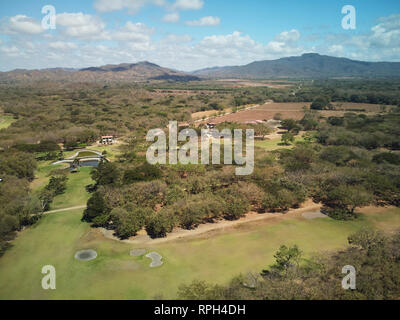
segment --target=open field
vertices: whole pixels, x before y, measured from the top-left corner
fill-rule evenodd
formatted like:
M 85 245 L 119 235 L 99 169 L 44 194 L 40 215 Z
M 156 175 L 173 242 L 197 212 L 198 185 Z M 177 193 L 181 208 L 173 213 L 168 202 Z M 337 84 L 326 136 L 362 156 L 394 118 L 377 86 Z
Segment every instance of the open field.
M 66 208 L 76 206 L 85 205 L 90 196 L 90 194 L 85 190 L 84 186 L 94 183 L 90 176 L 92 168 L 88 167 L 81 167 L 78 173 L 68 173 L 68 177 L 67 188 L 64 194 L 59 195 L 55 197 L 51 205 L 51 210 Z M 62 168 L 62 165 L 52 165 L 51 163 L 42 161 L 39 164 L 35 180 L 30 184 L 33 192 L 37 193 L 45 187 L 49 181 L 50 177 L 49 175 L 52 170 Z
M 83 187 L 93 183 L 93 181 L 90 176 L 90 173 L 92 169 L 91 167 L 81 167 L 78 173 L 72 173 L 68 174 L 67 188 L 64 194 L 59 195 L 55 197 L 53 202 L 51 205 L 51 209 L 53 210 L 71 207 L 76 206 L 85 205 L 87 201 L 90 197 L 90 194 Z
M 295 143 L 304 141 L 304 139 L 300 137 L 296 137 L 294 143 L 290 145 L 282 145 L 281 142 L 281 138 L 276 138 L 269 140 L 262 140 L 264 141 L 256 140 L 255 143 L 255 147 L 261 148 L 265 151 L 271 151 L 281 149 L 288 149 L 292 148 Z
M 296 82 L 285 81 L 281 81 L 277 80 L 278 81 L 270 80 L 253 80 L 233 79 L 224 79 L 220 80 L 216 80 L 219 82 L 225 86 L 225 87 L 234 88 L 255 87 L 267 87 L 271 88 L 280 89 L 290 87 L 296 85 Z
M 267 103 L 265 104 L 250 110 L 245 110 L 212 119 L 212 121 L 216 123 L 229 122 L 233 122 L 244 123 L 248 121 L 263 120 L 268 120 L 273 119 L 276 114 L 280 112 L 282 120 L 283 119 L 291 118 L 297 120 L 301 120 L 304 115 L 303 108 L 304 107 L 310 108 L 311 102 L 302 102 L 298 103 Z M 362 113 L 356 110 L 365 109 L 365 114 L 373 114 L 379 112 L 381 107 L 378 105 L 359 103 L 334 103 L 337 109 L 332 111 L 328 110 L 320 111 L 321 115 L 326 117 L 333 116 L 343 116 L 344 113 L 351 112 Z
M 12 123 L 16 121 L 13 117 L 14 116 L 10 116 L 0 115 L 0 130 L 8 128 Z
M 156 245 L 145 249 L 161 253 L 165 264 L 159 268 L 150 269 L 148 265 L 151 261 L 144 257 L 133 258 L 128 255 L 134 246 L 104 238 L 99 231 L 80 221 L 82 210 L 56 213 L 44 217 L 37 225 L 22 232 L 13 243 L 13 247 L 0 259 L 0 299 L 7 299 L 150 299 L 155 297 L 174 298 L 179 284 L 201 279 L 224 284 L 234 276 L 251 271 L 259 271 L 269 265 L 273 260 L 273 255 L 281 244 L 298 244 L 307 255 L 317 251 L 326 251 L 346 247 L 347 236 L 362 227 L 375 225 L 387 231 L 391 231 L 400 227 L 400 208 L 366 208 L 363 215 L 356 221 L 336 221 L 329 219 L 321 219 L 307 220 L 300 216 L 241 225 L 235 228 L 207 234 L 197 238 Z M 54 265 L 57 272 L 57 290 L 44 291 L 41 287 L 41 267 L 49 264 Z M 99 258 L 88 262 L 74 260 L 75 252 L 83 249 L 96 249 Z

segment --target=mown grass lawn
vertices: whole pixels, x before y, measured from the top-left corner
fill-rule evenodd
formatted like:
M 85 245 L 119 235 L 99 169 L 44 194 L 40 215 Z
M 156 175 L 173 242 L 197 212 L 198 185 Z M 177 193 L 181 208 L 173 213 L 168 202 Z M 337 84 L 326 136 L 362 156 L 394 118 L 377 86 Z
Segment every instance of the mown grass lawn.
M 78 173 L 68 173 L 67 176 L 68 177 L 67 186 L 65 193 L 55 197 L 51 205 L 51 210 L 73 207 L 86 204 L 86 203 L 90 196 L 84 187 L 95 182 L 90 178 L 91 167 L 81 167 Z M 49 181 L 51 171 L 57 169 L 64 168 L 66 165 L 52 165 L 51 162 L 45 161 L 39 161 L 38 168 L 35 174 L 36 178 L 31 185 L 33 192 L 37 194 L 46 186 Z
M 84 187 L 90 184 L 94 183 L 90 175 L 92 168 L 90 167 L 80 167 L 79 172 L 73 173 L 68 173 L 67 189 L 64 193 L 55 197 L 51 206 L 52 210 L 72 207 L 81 205 L 85 205 L 90 197 L 90 195 Z
M 8 116 L 0 115 L 0 130 L 8 128 L 12 123 L 16 121 L 13 117 L 14 116 Z
M 300 137 L 295 137 L 295 142 L 290 145 L 285 145 L 281 144 L 281 138 L 278 138 L 269 140 L 265 140 L 261 141 L 259 140 L 255 141 L 255 147 L 257 147 L 261 148 L 266 151 L 271 151 L 281 149 L 288 149 L 293 148 L 293 147 L 296 142 L 300 142 L 304 141 L 304 139 Z
M 345 222 L 328 219 L 306 220 L 300 217 L 295 217 L 278 222 L 270 222 L 242 225 L 238 228 L 194 239 L 188 239 L 161 244 L 145 248 L 150 251 L 156 251 L 164 257 L 164 265 L 154 269 L 149 269 L 150 260 L 144 257 L 133 258 L 128 255 L 135 246 L 104 238 L 100 233 L 80 221 L 82 210 L 55 213 L 44 217 L 38 224 L 23 231 L 13 243 L 13 247 L 0 258 L 0 299 L 151 299 L 155 297 L 174 298 L 179 284 L 188 283 L 195 279 L 205 280 L 218 283 L 225 283 L 238 274 L 250 271 L 258 272 L 272 263 L 274 254 L 280 245 L 297 244 L 308 255 L 314 252 L 328 251 L 346 247 L 348 235 L 366 226 L 377 226 L 388 231 L 400 227 L 400 208 L 389 208 L 366 212 L 358 220 Z M 56 267 L 57 290 L 44 291 L 41 287 L 41 267 L 49 264 Z M 98 259 L 87 262 L 76 261 L 73 256 L 77 250 L 93 248 L 98 252 Z

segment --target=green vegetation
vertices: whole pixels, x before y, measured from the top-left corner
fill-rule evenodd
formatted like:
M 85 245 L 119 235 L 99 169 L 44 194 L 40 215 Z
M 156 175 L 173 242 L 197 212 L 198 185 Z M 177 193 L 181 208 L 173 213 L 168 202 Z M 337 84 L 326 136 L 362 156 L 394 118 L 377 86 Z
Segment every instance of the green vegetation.
M 13 242 L 13 246 L 0 260 L 0 298 L 18 299 L 152 299 L 157 296 L 174 299 L 180 284 L 188 284 L 197 279 L 226 285 L 234 276 L 251 271 L 259 271 L 273 263 L 276 250 L 282 245 L 292 246 L 296 243 L 303 252 L 303 258 L 311 257 L 312 253 L 345 248 L 348 236 L 360 229 L 376 225 L 384 230 L 392 230 L 400 225 L 400 209 L 378 209 L 376 213 L 363 215 L 356 221 L 345 222 L 328 219 L 305 220 L 300 218 L 286 219 L 278 223 L 269 222 L 245 225 L 230 231 L 203 238 L 170 242 L 150 246 L 147 250 L 158 251 L 164 258 L 165 263 L 161 268 L 153 269 L 148 267 L 150 260 L 145 258 L 133 258 L 129 256 L 129 251 L 136 246 L 103 238 L 99 233 L 80 221 L 82 211 L 78 210 L 51 214 L 43 217 L 35 227 L 26 230 Z M 57 290 L 46 291 L 41 288 L 41 267 L 48 264 L 54 265 L 57 270 Z M 75 252 L 83 249 L 95 249 L 99 255 L 97 259 L 87 263 L 80 262 L 74 259 Z
M 388 236 L 373 230 L 362 230 L 348 237 L 348 241 L 350 245 L 347 249 L 328 256 L 320 255 L 305 260 L 302 253 L 296 245 L 291 247 L 281 246 L 274 256 L 276 262 L 267 269 L 262 271 L 260 275 L 252 275 L 253 284 L 250 288 L 245 285 L 248 280 L 243 276 L 235 277 L 228 286 L 209 285 L 204 282 L 195 281 L 191 285 L 181 286 L 178 295 L 183 299 L 218 300 L 222 299 L 235 300 L 257 299 L 262 300 L 295 300 L 299 299 L 306 300 L 310 299 L 317 300 L 385 300 L 398 299 L 400 295 L 400 261 L 398 248 L 400 244 L 400 233 Z M 343 290 L 341 286 L 341 271 L 344 265 L 350 265 L 354 267 L 357 273 L 356 288 L 352 290 Z
M 10 116 L 0 115 L 0 130 L 8 128 L 12 123 L 16 121 L 13 116 Z
M 393 90 L 396 80 L 386 88 L 382 87 L 385 82 L 348 82 L 348 89 L 334 81 L 303 82 L 294 96 L 291 89 L 247 88 L 226 88 L 216 84 L 205 91 L 180 94 L 173 90 L 208 88 L 204 83 L 113 84 L 106 86 L 97 84 L 71 85 L 38 83 L 27 88 L 22 85 L 0 85 L 1 107 L 18 121 L 0 132 L 0 214 L 0 251 L 6 253 L 0 260 L 0 272 L 7 280 L 0 279 L 0 297 L 47 298 L 121 298 L 150 299 L 156 296 L 175 297 L 180 284 L 198 280 L 215 281 L 225 287 L 233 277 L 244 272 L 265 270 L 263 277 L 284 272 L 292 267 L 294 256 L 296 268 L 304 272 L 303 258 L 309 259 L 314 251 L 346 249 L 348 236 L 364 227 L 377 227 L 387 232 L 400 226 L 399 208 L 379 209 L 386 206 L 399 206 L 400 200 L 400 108 L 382 107 L 380 113 L 360 114 L 305 109 L 303 120 L 282 119 L 283 136 L 272 140 L 256 141 L 254 174 L 247 176 L 238 176 L 233 172 L 238 165 L 148 165 L 145 156 L 149 143 L 144 140 L 149 128 L 165 128 L 169 120 L 190 121 L 192 112 L 224 109 L 273 99 L 277 101 L 313 101 L 318 104 L 316 97 L 326 97 L 322 104 L 329 102 L 354 100 L 353 94 L 359 94 L 362 101 L 374 99 L 379 103 L 397 103 L 398 96 Z M 310 199 L 323 205 L 322 212 L 333 219 L 277 218 L 278 222 L 249 225 L 211 237 L 154 244 L 148 250 L 157 250 L 164 258 L 165 264 L 157 269 L 150 269 L 146 258 L 131 258 L 128 253 L 134 245 L 105 238 L 97 227 L 103 227 L 120 238 L 145 237 L 145 231 L 152 239 L 165 237 L 176 228 L 193 230 L 206 223 L 240 219 L 250 211 L 264 214 L 297 208 Z M 96 169 L 82 167 L 74 173 L 67 167 L 52 165 L 52 161 L 74 155 L 79 150 L 81 156 L 91 156 L 90 150 L 96 150 L 112 161 L 103 161 Z M 40 287 L 40 267 L 50 263 L 56 266 L 59 276 L 56 292 L 44 292 Z M 255 125 L 223 123 L 217 129 L 254 129 L 257 135 L 268 135 L 272 130 L 262 124 Z M 73 259 L 74 252 L 83 249 L 95 249 L 100 254 L 97 259 L 85 264 Z M 118 146 L 93 146 L 99 135 L 116 134 L 122 143 Z M 70 208 L 87 204 L 87 209 L 42 215 L 47 210 Z M 261 291 L 260 296 L 274 297 L 275 292 Z M 361 208 L 374 204 L 375 214 Z M 363 291 L 361 298 L 370 297 L 369 291 Z M 377 89 L 375 97 L 368 94 L 373 88 Z M 280 248 L 276 261 L 274 266 L 274 253 Z M 14 240 L 17 231 L 22 231 L 18 238 Z

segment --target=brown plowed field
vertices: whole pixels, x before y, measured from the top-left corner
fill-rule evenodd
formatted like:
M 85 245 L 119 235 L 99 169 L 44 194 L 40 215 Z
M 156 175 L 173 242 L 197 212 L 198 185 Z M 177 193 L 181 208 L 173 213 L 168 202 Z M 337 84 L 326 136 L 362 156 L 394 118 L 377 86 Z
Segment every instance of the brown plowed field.
M 253 109 L 240 111 L 236 113 L 225 115 L 204 121 L 204 123 L 211 122 L 217 123 L 230 122 L 244 123 L 248 121 L 263 120 L 272 120 L 275 114 L 280 113 L 282 119 L 287 119 L 289 118 L 299 120 L 304 116 L 303 108 L 305 105 L 308 109 L 312 102 L 301 102 L 299 103 L 267 103 Z M 334 104 L 338 110 L 327 111 L 320 111 L 321 115 L 326 117 L 333 116 L 342 116 L 346 112 L 364 113 L 368 114 L 375 113 L 380 111 L 380 106 L 376 105 L 359 103 L 334 103 Z M 358 112 L 357 109 L 364 109 L 366 112 Z

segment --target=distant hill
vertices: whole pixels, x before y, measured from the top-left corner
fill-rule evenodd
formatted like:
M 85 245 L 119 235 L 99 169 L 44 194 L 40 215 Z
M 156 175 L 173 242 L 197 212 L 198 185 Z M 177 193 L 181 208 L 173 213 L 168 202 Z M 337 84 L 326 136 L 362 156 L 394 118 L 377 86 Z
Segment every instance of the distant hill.
M 159 80 L 186 81 L 190 81 L 201 80 L 196 76 L 162 67 L 146 61 L 144 62 L 134 63 L 130 64 L 126 63 L 115 65 L 108 65 L 97 67 L 91 67 L 78 70 L 74 69 L 58 68 L 35 70 L 24 70 L 20 69 L 7 72 L 0 72 L 0 80 L 7 80 L 11 81 L 20 80 L 39 80 L 62 81 L 87 82 L 106 81 L 136 81 Z
M 165 68 L 151 62 L 125 63 L 80 69 L 62 68 L 57 68 L 34 70 L 19 69 L 8 72 L 0 72 L 0 81 L 24 81 L 37 80 L 82 82 L 129 81 L 165 80 L 176 81 L 195 81 L 204 78 L 218 78 L 222 79 L 233 78 L 259 79 L 282 78 L 309 78 L 358 77 L 370 78 L 375 77 L 400 77 L 400 62 L 365 62 L 310 53 L 297 57 L 290 57 L 273 60 L 258 61 L 242 66 L 214 67 L 187 73 Z
M 321 78 L 344 77 L 400 77 L 400 62 L 366 62 L 321 55 L 313 53 L 309 53 L 296 57 L 290 57 L 273 60 L 258 61 L 243 66 L 217 67 L 204 69 L 192 72 L 193 75 L 202 77 L 213 78 L 251 78 L 255 79 L 278 78 Z

